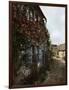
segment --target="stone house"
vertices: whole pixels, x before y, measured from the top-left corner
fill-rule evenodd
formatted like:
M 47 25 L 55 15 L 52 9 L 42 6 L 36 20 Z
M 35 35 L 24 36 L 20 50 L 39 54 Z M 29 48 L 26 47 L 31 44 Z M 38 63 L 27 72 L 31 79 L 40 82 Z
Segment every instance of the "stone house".
M 51 47 L 53 54 L 53 56 L 60 58 L 64 58 L 65 56 L 65 44 L 55 45 L 54 43 Z
M 53 54 L 53 56 L 57 56 L 57 45 L 55 44 L 54 43 L 51 47 Z
M 62 44 L 58 46 L 58 53 L 57 53 L 60 58 L 64 58 L 65 56 L 65 44 Z
M 49 54 L 47 53 L 49 45 L 48 47 L 47 43 L 48 44 L 49 37 L 49 33 L 47 27 L 46 28 L 47 19 L 43 13 L 39 5 L 34 5 L 33 3 L 33 6 L 30 2 L 30 4 L 24 3 L 26 4 L 18 3 L 14 2 L 16 3 L 11 3 L 11 11 L 13 15 L 12 14 L 13 30 L 13 40 L 15 37 L 14 48 L 15 48 L 17 52 L 16 53 L 12 52 L 16 55 L 15 56 L 17 55 L 18 56 L 14 58 L 16 58 L 16 62 L 15 66 L 17 69 L 15 71 L 19 69 L 21 65 L 26 64 L 27 66 L 27 63 L 30 67 L 30 65 L 38 67 L 41 65 L 39 64 L 42 64 L 46 66 Z

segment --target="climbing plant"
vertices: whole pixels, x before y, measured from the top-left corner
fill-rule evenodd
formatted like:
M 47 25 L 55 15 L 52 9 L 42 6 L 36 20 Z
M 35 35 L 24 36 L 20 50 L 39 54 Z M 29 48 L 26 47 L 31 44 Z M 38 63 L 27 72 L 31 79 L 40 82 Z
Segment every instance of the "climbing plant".
M 12 6 L 12 10 L 13 14 L 12 18 L 13 34 L 12 32 L 13 38 L 13 58 L 15 70 L 15 74 L 17 74 L 17 72 L 22 64 L 26 66 L 28 61 L 28 54 L 26 52 L 28 49 L 32 47 L 32 65 L 31 74 L 32 74 L 29 80 L 33 80 L 30 82 L 36 83 L 34 82 L 39 81 L 41 82 L 45 80 L 46 75 L 46 71 L 49 67 L 49 62 L 51 58 L 51 47 L 50 36 L 47 29 L 44 24 L 43 17 L 41 16 L 40 15 L 41 19 L 40 21 L 36 20 L 35 19 L 37 18 L 31 19 L 30 18 L 30 17 L 34 15 L 29 13 L 31 12 L 27 11 L 32 9 L 30 8 L 31 9 L 27 8 L 30 6 L 26 5 L 18 4 L 14 3 Z M 45 62 L 42 67 L 41 66 L 38 71 L 37 68 L 38 70 L 35 54 L 35 47 L 39 47 L 43 46 L 42 45 L 44 46 L 41 48 L 45 48 L 43 50 L 44 56 L 43 54 L 43 58 L 45 58 Z M 38 58 L 39 56 L 39 48 L 38 49 Z M 37 14 L 38 12 L 34 14 L 38 15 Z M 34 78 L 35 76 L 36 73 L 36 78 Z M 27 17 L 28 14 L 29 18 Z

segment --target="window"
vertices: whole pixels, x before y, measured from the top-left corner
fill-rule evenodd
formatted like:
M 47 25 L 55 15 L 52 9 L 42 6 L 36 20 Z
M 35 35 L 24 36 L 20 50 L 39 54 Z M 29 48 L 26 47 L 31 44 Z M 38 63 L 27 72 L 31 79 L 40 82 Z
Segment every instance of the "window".
M 34 12 L 30 11 L 30 21 L 33 21 L 33 13 Z
M 29 7 L 26 12 L 26 15 L 28 21 L 29 19 Z

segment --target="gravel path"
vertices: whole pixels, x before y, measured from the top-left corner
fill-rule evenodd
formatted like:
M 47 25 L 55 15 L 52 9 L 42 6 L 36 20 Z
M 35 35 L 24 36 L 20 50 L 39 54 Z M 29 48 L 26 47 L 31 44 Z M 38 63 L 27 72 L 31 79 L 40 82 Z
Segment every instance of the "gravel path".
M 48 77 L 43 83 L 43 84 L 52 85 L 61 84 L 65 84 L 66 82 L 66 66 L 64 65 L 66 65 L 64 60 L 56 60 L 58 59 L 54 60 L 53 65 L 52 64 L 51 69 L 48 73 Z

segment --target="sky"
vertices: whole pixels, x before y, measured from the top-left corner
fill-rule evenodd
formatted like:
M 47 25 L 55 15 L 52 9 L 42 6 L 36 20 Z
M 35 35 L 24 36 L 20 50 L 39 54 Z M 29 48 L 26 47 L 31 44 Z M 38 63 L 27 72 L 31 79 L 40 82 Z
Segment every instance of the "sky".
M 65 8 L 63 7 L 58 7 L 44 6 L 40 6 L 41 9 L 43 13 L 47 19 L 47 24 L 46 25 L 50 34 L 51 43 L 53 44 L 57 44 L 57 45 L 65 43 Z

